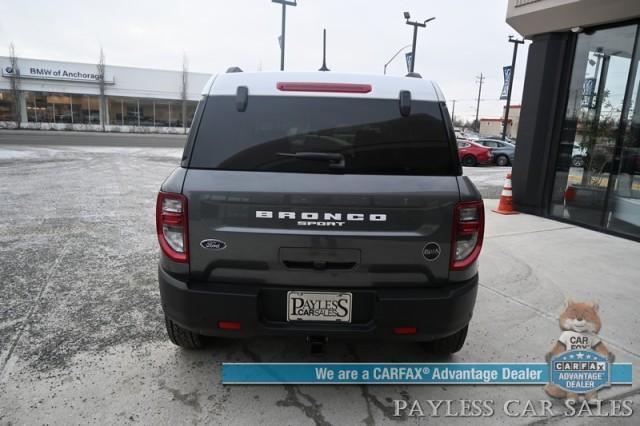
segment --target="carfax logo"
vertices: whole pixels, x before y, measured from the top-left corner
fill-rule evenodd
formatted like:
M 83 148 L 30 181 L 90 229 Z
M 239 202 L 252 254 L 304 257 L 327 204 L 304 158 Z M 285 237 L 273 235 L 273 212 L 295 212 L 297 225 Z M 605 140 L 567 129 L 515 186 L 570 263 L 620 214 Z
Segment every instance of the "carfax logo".
M 598 390 L 604 387 L 610 386 L 610 369 L 608 360 L 594 351 L 573 350 L 564 353 L 552 358 L 550 365 L 550 382 L 554 385 L 568 392 L 578 394 L 584 394 Z

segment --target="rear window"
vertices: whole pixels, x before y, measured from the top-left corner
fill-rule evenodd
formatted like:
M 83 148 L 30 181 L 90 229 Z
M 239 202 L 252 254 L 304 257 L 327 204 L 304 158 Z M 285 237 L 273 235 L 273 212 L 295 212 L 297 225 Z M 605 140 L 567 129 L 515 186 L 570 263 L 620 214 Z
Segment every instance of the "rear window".
M 455 152 L 449 144 L 447 131 L 439 104 L 435 102 L 413 101 L 410 116 L 404 117 L 399 113 L 399 100 L 278 96 L 249 96 L 248 105 L 244 112 L 237 111 L 235 96 L 214 96 L 208 98 L 197 132 L 189 166 L 195 168 L 226 170 L 305 173 L 381 174 L 404 175 L 445 175 L 456 174 L 456 165 L 452 158 Z M 332 161 L 322 158 L 309 158 L 308 153 L 336 155 L 344 160 L 339 167 Z

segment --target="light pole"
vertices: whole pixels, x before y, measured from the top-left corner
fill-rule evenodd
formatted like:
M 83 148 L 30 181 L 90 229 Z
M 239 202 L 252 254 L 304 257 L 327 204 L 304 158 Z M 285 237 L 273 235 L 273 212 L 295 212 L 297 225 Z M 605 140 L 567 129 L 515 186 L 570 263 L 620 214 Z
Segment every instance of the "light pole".
M 414 27 L 413 36 L 412 50 L 411 61 L 410 73 L 413 73 L 414 71 L 416 53 L 417 33 L 418 27 L 423 27 L 421 28 L 425 28 L 427 23 L 435 19 L 435 17 L 430 18 L 421 23 L 416 21 L 410 21 L 410 12 L 404 12 L 404 17 L 406 20 L 406 24 Z
M 482 72 L 479 77 L 476 77 L 477 81 L 479 84 L 479 88 L 477 100 L 476 112 L 475 123 L 474 122 L 475 131 L 479 133 L 480 128 L 479 115 L 479 109 L 481 97 L 483 81 L 485 80 L 485 78 Z
M 285 44 L 285 36 L 286 14 L 286 6 L 297 6 L 297 1 L 295 0 L 292 1 L 288 0 L 272 0 L 272 2 L 282 4 L 282 11 L 281 34 L 281 38 L 280 42 L 281 52 L 280 71 L 284 71 Z
M 524 43 L 524 40 L 520 40 L 516 39 L 512 36 L 509 36 L 509 42 L 514 44 L 513 54 L 510 75 L 508 87 L 507 97 L 504 116 L 502 136 L 502 140 L 506 140 L 506 134 L 508 122 L 509 113 L 513 82 L 515 73 L 515 67 L 517 56 L 518 45 Z
M 397 51 L 390 59 L 387 63 L 384 64 L 384 72 L 382 73 L 386 74 L 387 66 L 405 49 L 412 46 L 413 45 L 409 44 L 405 46 L 404 46 Z

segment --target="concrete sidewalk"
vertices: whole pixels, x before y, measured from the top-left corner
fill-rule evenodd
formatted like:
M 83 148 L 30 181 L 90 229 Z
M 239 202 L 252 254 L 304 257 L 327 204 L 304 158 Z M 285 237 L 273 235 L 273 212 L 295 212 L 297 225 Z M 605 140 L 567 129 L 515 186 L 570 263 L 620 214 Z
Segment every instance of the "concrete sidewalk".
M 167 342 L 156 281 L 157 244 L 154 218 L 155 196 L 160 182 L 179 163 L 177 150 L 105 150 L 62 147 L 24 157 L 15 156 L 0 167 L 0 195 L 5 201 L 0 204 L 0 275 L 4 279 L 0 316 L 0 423 L 141 423 L 145 424 L 192 423 L 237 424 L 396 424 L 400 419 L 415 424 L 419 419 L 393 418 L 393 399 L 493 399 L 497 413 L 491 418 L 446 418 L 447 424 L 524 424 L 568 419 L 506 417 L 501 407 L 508 399 L 531 400 L 547 399 L 540 386 L 400 386 L 221 386 L 222 362 L 540 362 L 560 333 L 556 318 L 566 298 L 600 300 L 603 327 L 600 334 L 620 361 L 634 363 L 634 386 L 617 386 L 602 392 L 600 396 L 633 398 L 638 412 L 640 352 L 638 300 L 640 296 L 639 275 L 640 244 L 547 219 L 526 215 L 502 216 L 490 211 L 498 200 L 485 200 L 487 227 L 480 268 L 480 291 L 465 348 L 448 359 L 426 355 L 417 344 L 331 341 L 323 358 L 312 357 L 304 340 L 260 339 L 245 341 L 218 341 L 200 353 L 184 351 Z M 631 419 L 618 419 L 618 424 L 638 424 L 638 413 Z M 573 423 L 605 422 L 601 419 L 575 418 Z M 423 418 L 422 423 L 446 420 Z

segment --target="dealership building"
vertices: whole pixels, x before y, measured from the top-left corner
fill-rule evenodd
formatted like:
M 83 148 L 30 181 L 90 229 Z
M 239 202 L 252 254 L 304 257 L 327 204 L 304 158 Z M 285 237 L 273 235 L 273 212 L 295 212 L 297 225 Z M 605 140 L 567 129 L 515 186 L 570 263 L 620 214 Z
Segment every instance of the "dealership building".
M 530 41 L 512 177 L 514 202 L 518 210 L 564 221 L 634 239 L 640 239 L 640 98 L 640 0 L 508 0 L 507 23 Z
M 209 78 L 210 74 L 105 65 L 102 79 L 96 64 L 64 62 L 37 59 L 17 58 L 17 67 L 13 67 L 9 57 L 0 57 L 0 128 L 15 128 L 17 116 L 21 128 L 39 129 L 136 132 L 181 133 L 189 127 L 202 89 Z M 101 86 L 103 89 L 104 102 L 100 101 Z

